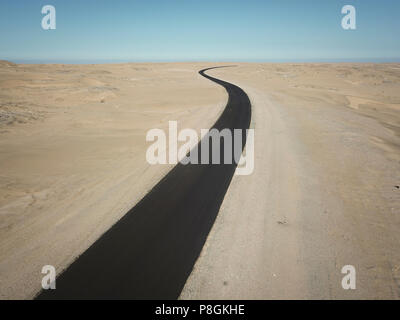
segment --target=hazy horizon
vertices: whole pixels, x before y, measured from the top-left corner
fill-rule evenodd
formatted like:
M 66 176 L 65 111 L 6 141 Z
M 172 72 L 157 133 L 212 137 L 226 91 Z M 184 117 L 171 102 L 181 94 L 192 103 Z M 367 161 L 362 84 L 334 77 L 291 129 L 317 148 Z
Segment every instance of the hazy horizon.
M 55 60 L 21 59 L 14 60 L 16 59 L 1 58 L 0 60 L 8 61 L 13 63 L 20 64 L 90 64 L 113 64 L 136 63 L 211 63 L 281 63 L 400 63 L 400 58 L 355 59 L 311 59 L 303 60 L 299 59 L 287 60 L 272 59 L 266 60 L 194 60 L 124 60 L 89 60 L 83 59 L 71 60 L 63 59 Z

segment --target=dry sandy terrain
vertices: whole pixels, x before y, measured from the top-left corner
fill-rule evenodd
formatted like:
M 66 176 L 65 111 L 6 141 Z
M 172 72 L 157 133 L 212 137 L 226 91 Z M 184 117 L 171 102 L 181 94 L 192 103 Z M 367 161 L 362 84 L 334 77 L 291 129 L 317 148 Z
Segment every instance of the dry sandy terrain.
M 400 69 L 400 65 L 326 64 L 302 65 L 289 65 L 248 64 L 236 68 L 212 70 L 210 74 L 239 85 L 249 94 L 253 107 L 252 126 L 255 130 L 255 170 L 252 176 L 235 176 L 230 187 L 207 243 L 180 298 L 213 299 L 279 299 L 365 299 L 400 298 Z M 341 286 L 341 268 L 346 265 L 353 265 L 357 272 L 356 290 L 344 291 Z
M 179 128 L 210 128 L 226 105 L 227 95 L 224 89 L 211 83 L 196 73 L 206 64 L 131 64 L 80 66 L 54 65 L 14 65 L 2 62 L 0 66 L 0 298 L 31 298 L 41 287 L 41 267 L 48 264 L 54 265 L 59 273 L 125 213 L 168 172 L 171 166 L 150 166 L 145 159 L 146 148 L 151 144 L 145 141 L 146 132 L 153 128 L 167 128 L 169 120 L 177 120 Z
M 326 64 L 240 64 L 235 68 L 212 70 L 209 74 L 241 86 L 252 100 L 252 126 L 255 130 L 255 170 L 251 176 L 234 176 L 216 222 L 182 294 L 181 299 L 354 298 L 400 298 L 400 65 Z M 131 64 L 78 66 L 56 65 L 17 65 L 0 63 L 0 298 L 31 298 L 40 288 L 41 266 L 52 263 L 59 273 L 140 199 L 171 167 L 167 166 L 149 166 L 145 159 L 145 133 L 152 128 L 166 128 L 168 120 L 179 120 L 179 127 L 206 128 L 212 125 L 225 105 L 227 97 L 224 89 L 198 75 L 197 71 L 212 64 Z M 341 267 L 350 264 L 357 268 L 357 290 L 347 292 L 341 288 Z

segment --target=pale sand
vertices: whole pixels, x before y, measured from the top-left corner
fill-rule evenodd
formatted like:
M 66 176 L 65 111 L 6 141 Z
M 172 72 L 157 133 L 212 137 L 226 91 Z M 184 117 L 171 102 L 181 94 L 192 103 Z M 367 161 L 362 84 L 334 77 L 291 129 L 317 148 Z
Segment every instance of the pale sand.
M 234 176 L 218 217 L 200 257 L 181 295 L 181 299 L 369 299 L 400 299 L 400 65 L 329 64 L 299 65 L 247 64 L 237 68 L 213 70 L 210 74 L 241 86 L 249 95 L 253 105 L 252 126 L 255 130 L 255 170 L 252 176 Z M 342 277 L 341 270 L 344 265 L 353 265 L 356 269 L 356 290 L 343 291 L 341 284 Z
M 151 144 L 145 140 L 147 130 L 154 128 L 167 129 L 169 120 L 177 120 L 179 128 L 210 128 L 226 105 L 227 94 L 222 87 L 217 86 L 197 73 L 209 64 L 133 64 L 80 66 L 64 65 L 7 65 L 3 62 L 0 66 L 0 298 L 32 298 L 41 287 L 41 267 L 48 264 L 55 265 L 58 274 L 147 193 L 173 166 L 150 166 L 145 159 L 146 148 Z
M 288 298 L 399 298 L 400 280 L 400 190 L 396 188 L 400 183 L 400 65 L 329 64 L 239 64 L 237 68 L 212 70 L 210 74 L 241 86 L 248 93 L 253 105 L 252 126 L 255 130 L 255 170 L 252 176 L 235 176 L 205 247 L 180 298 L 251 299 Z M 26 66 L 0 65 L 0 298 L 30 298 L 40 289 L 41 266 L 52 263 L 60 271 L 67 266 L 144 195 L 172 166 L 150 166 L 145 162 L 146 130 L 156 127 L 166 128 L 168 120 L 179 120 L 180 127 L 206 128 L 212 125 L 225 105 L 227 96 L 223 89 L 198 75 L 197 71 L 212 64 L 138 64 L 83 66 Z M 344 291 L 341 287 L 341 267 L 352 263 L 357 269 L 357 291 Z

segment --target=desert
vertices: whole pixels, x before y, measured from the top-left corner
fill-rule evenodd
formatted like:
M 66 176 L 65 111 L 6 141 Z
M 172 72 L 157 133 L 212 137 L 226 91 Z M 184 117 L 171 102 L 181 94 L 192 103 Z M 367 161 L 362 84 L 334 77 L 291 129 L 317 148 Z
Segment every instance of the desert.
M 198 130 L 211 126 L 225 105 L 226 94 L 223 90 L 203 80 L 196 74 L 202 65 L 159 64 L 93 65 L 89 66 L 67 65 L 17 65 L 2 62 L 0 80 L 1 121 L 0 226 L 0 291 L 1 298 L 32 298 L 41 287 L 41 268 L 45 265 L 53 265 L 59 273 L 121 217 L 162 178 L 173 165 L 153 166 L 147 163 L 145 155 L 149 143 L 145 141 L 147 131 L 154 128 L 167 129 L 169 120 L 177 120 L 181 126 Z
M 255 133 L 255 158 L 253 175 L 233 177 L 216 221 L 181 295 L 180 299 L 368 299 L 400 297 L 400 187 L 400 64 L 344 63 L 228 63 L 234 67 L 209 70 L 210 75 L 241 87 L 249 96 L 252 107 L 251 127 Z M 198 130 L 211 127 L 224 109 L 229 95 L 222 88 L 197 74 L 203 68 L 226 65 L 226 63 L 141 63 L 83 65 L 53 64 L 17 64 L 2 60 L 0 69 L 0 298 L 5 299 L 33 298 L 41 288 L 41 267 L 50 264 L 60 273 L 67 267 L 144 196 L 174 165 L 150 165 L 146 160 L 146 133 L 153 128 L 168 130 L 168 121 L 177 120 L 180 127 Z M 353 265 L 357 270 L 357 291 L 345 291 L 341 286 L 342 266 Z

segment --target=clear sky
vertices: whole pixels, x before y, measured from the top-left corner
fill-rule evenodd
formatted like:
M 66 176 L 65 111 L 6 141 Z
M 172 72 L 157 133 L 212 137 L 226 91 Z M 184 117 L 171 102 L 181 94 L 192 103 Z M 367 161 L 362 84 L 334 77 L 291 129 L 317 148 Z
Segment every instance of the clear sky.
M 343 60 L 354 61 L 400 61 L 400 0 L 183 0 L 0 0 L 0 58 L 18 62 L 28 61 L 53 62 L 162 61 L 339 61 Z M 347 4 L 355 6 L 357 13 L 357 30 L 346 31 L 341 28 L 341 8 Z M 43 30 L 41 26 L 42 15 L 41 7 L 48 4 L 56 7 L 56 30 Z

